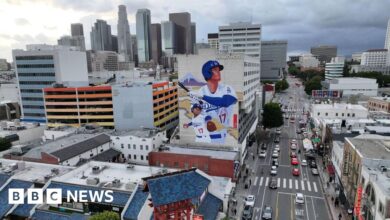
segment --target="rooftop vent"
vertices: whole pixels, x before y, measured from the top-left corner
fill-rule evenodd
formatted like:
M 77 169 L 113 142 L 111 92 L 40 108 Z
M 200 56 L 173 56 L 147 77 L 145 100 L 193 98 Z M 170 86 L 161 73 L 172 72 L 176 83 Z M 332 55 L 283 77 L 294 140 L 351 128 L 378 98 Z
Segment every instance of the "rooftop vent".
M 100 179 L 96 177 L 94 178 L 87 178 L 87 180 L 86 181 L 88 185 L 97 185 L 100 181 Z
M 95 174 L 96 174 L 100 173 L 100 167 L 98 166 L 93 166 L 92 169 L 92 173 Z
M 56 175 L 60 174 L 59 173 L 59 169 L 57 168 L 53 168 L 52 170 L 51 168 L 51 172 Z
M 112 182 L 112 186 L 115 187 L 120 187 L 121 183 L 120 185 L 120 180 L 118 179 L 114 179 Z

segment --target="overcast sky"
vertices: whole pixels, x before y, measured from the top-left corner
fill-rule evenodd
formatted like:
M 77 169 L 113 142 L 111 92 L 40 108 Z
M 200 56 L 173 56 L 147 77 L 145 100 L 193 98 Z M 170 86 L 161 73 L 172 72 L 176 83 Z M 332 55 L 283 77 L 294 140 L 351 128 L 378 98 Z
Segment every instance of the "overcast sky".
M 207 42 L 207 33 L 218 32 L 218 26 L 239 21 L 249 21 L 262 24 L 262 40 L 284 39 L 288 41 L 288 54 L 298 54 L 310 51 L 310 46 L 329 44 L 338 46 L 338 55 L 345 55 L 373 48 L 383 48 L 385 39 L 387 22 L 390 17 L 390 0 L 302 0 L 298 1 L 288 0 L 254 0 L 250 1 L 242 0 L 0 0 L 0 20 L 1 24 L 0 39 L 0 58 L 12 59 L 12 49 L 25 49 L 25 45 L 36 43 L 56 44 L 59 37 L 65 35 L 70 35 L 70 23 L 84 23 L 84 34 L 86 38 L 86 47 L 90 49 L 90 30 L 96 19 L 105 19 L 111 26 L 113 34 L 117 35 L 117 17 L 118 5 L 123 4 L 127 6 L 131 34 L 135 34 L 135 14 L 137 9 L 142 8 L 151 9 L 152 23 L 159 23 L 168 19 L 168 12 L 190 12 L 192 21 L 197 23 L 197 42 Z

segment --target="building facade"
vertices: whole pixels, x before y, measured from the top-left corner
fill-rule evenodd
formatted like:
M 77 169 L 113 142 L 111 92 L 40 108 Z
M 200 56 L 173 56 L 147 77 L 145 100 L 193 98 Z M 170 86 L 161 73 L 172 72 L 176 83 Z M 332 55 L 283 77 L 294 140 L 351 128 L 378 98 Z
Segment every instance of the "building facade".
M 151 35 L 150 40 L 151 38 L 151 59 L 155 62 L 153 63 L 158 64 L 160 63 L 160 59 L 162 55 L 161 36 L 161 24 L 157 23 L 155 24 L 151 24 L 150 31 Z
M 385 42 L 385 46 L 384 49 L 388 49 L 386 50 L 390 51 L 390 19 L 388 20 L 387 29 Z
M 119 69 L 118 55 L 116 52 L 112 51 L 92 51 L 90 52 L 91 66 L 91 72 L 110 71 L 118 71 Z
M 151 59 L 150 50 L 150 32 L 151 18 L 151 14 L 149 9 L 138 9 L 136 15 L 136 30 L 138 54 L 138 61 L 141 62 L 147 62 Z
M 51 87 L 53 83 L 62 83 L 71 86 L 82 86 L 88 84 L 87 64 L 85 59 L 86 55 L 85 52 L 77 51 L 73 51 L 68 48 L 43 45 L 34 45 L 27 48 L 29 50 L 13 50 L 13 57 L 15 61 L 18 84 L 20 91 L 20 101 L 22 112 L 22 120 L 30 121 L 46 122 L 45 116 L 44 101 L 42 89 L 47 87 Z
M 169 13 L 169 21 L 173 22 L 175 25 L 175 34 L 176 46 L 176 50 L 175 52 L 179 54 L 192 54 L 193 52 L 193 44 L 191 26 L 191 14 L 187 12 L 182 12 L 178 13 Z
M 368 101 L 368 110 L 371 111 L 380 111 L 388 113 L 390 113 L 390 99 L 387 97 L 370 97 Z
M 361 63 L 360 64 L 364 66 L 389 66 L 390 64 L 389 51 L 386 49 L 372 49 L 371 50 L 367 50 L 367 51 L 362 53 Z
M 84 36 L 83 25 L 84 24 L 78 23 L 72 23 L 71 26 L 71 36 Z
M 302 68 L 307 69 L 314 68 L 318 68 L 320 63 L 320 62 L 314 55 L 310 54 L 304 54 L 299 57 L 299 64 L 302 71 Z
M 131 39 L 130 29 L 127 17 L 127 13 L 126 6 L 124 5 L 119 5 L 118 8 L 118 23 L 117 27 L 118 31 L 118 53 L 124 57 L 123 61 L 127 62 L 133 60 L 132 48 Z
M 367 119 L 368 117 L 368 110 L 364 107 L 360 105 L 333 103 L 335 104 L 312 104 L 311 107 L 311 117 L 315 117 L 323 119 L 339 119 L 343 120 L 354 119 Z
M 329 45 L 322 45 L 315 47 L 311 47 L 310 53 L 314 56 L 323 64 L 328 63 L 330 62 L 332 57 L 336 57 L 337 55 L 337 46 Z
M 218 33 L 209 33 L 208 36 L 208 43 L 210 46 L 210 48 L 213 48 L 219 50 L 219 40 Z
M 343 76 L 343 72 L 345 63 L 345 58 L 343 57 L 335 57 L 331 58 L 331 63 L 326 63 L 325 68 L 325 79 L 330 79 L 339 78 Z
M 107 24 L 107 22 L 103 20 L 97 19 L 90 33 L 91 41 L 91 48 L 92 50 L 101 51 L 113 51 L 112 37 L 111 30 L 111 26 Z
M 286 66 L 287 48 L 287 41 L 278 41 L 262 41 L 261 44 L 261 80 L 277 80 L 282 78 Z
M 376 79 L 362 78 L 356 77 L 341 77 L 343 78 L 339 78 L 327 80 L 322 83 L 323 89 L 326 90 L 338 90 L 342 91 L 342 95 L 345 97 L 346 96 L 356 95 L 373 96 L 377 96 L 378 92 L 378 85 L 376 81 Z
M 175 23 L 171 21 L 163 21 L 165 22 L 161 22 L 161 33 L 162 47 L 162 51 L 164 56 L 171 56 L 176 53 L 176 43 L 177 43 L 176 39 Z

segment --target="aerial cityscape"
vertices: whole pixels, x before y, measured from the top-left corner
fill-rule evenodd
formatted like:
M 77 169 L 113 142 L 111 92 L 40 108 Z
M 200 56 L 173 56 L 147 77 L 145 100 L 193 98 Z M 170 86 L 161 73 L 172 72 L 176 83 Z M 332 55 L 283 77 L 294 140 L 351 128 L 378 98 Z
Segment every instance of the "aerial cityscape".
M 389 220 L 390 214 L 390 1 L 308 1 L 216 1 L 101 0 L 85 1 L 59 0 L 8 0 L 0 2 L 0 16 L 3 28 L 0 38 L 0 219 L 15 220 L 166 220 L 226 220 L 230 219 L 253 220 Z

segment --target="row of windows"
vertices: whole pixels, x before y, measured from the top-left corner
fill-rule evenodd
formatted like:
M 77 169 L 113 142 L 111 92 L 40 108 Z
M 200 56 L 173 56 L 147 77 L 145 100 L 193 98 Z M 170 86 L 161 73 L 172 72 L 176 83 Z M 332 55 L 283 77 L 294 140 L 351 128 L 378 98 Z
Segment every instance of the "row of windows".
M 33 81 L 20 81 L 19 84 L 24 85 L 50 85 L 54 83 L 54 81 L 39 81 L 41 82 Z
M 47 56 L 18 56 L 14 59 L 19 60 L 48 60 L 53 59 L 53 56 L 49 55 L 45 55 Z
M 162 115 L 157 118 L 154 118 L 154 122 L 155 122 L 169 116 L 171 114 L 179 110 L 178 109 L 177 107 L 175 108 L 174 108 L 170 111 L 169 111 L 166 113 Z
M 170 161 L 162 161 L 161 163 L 158 161 L 156 161 L 156 166 L 168 167 L 179 168 L 180 168 L 179 163 L 180 162 L 175 161 L 171 163 Z M 203 164 L 203 170 L 198 163 L 193 163 L 191 164 L 187 162 L 184 162 L 184 169 L 189 169 L 190 167 L 188 166 L 195 167 L 201 169 L 202 169 L 202 171 L 208 172 L 209 166 L 208 164 Z
M 30 76 L 55 76 L 55 73 L 54 72 L 51 72 L 47 73 L 18 73 L 19 77 L 22 76 L 27 76 L 25 77 Z
M 349 114 L 351 113 L 347 113 L 347 117 L 351 117 L 352 114 L 352 117 L 355 117 L 355 113 Z M 339 115 L 339 113 L 335 113 L 335 116 L 338 117 Z M 345 115 L 345 113 L 341 113 L 341 116 L 344 117 Z M 319 111 L 317 114 L 319 117 L 321 115 Z M 330 115 L 326 112 L 325 115 L 326 116 Z
M 139 145 L 139 150 L 144 150 L 145 148 L 145 151 L 149 151 L 149 146 L 147 145 L 146 144 L 144 149 L 144 145 Z M 131 145 L 132 144 L 127 144 L 127 147 L 130 151 L 130 149 L 137 150 L 137 148 L 136 144 L 133 144 L 132 148 Z M 125 144 L 123 143 L 121 143 L 121 149 L 124 149 L 125 148 Z M 155 149 L 155 144 L 153 144 L 153 149 Z M 112 144 L 115 146 L 115 143 Z
M 246 71 L 244 72 L 244 76 L 250 76 L 255 74 L 259 75 L 259 71 L 255 70 L 256 71 Z
M 42 90 L 40 89 L 21 89 L 21 93 L 42 93 Z
M 17 64 L 17 68 L 54 68 L 54 64 L 19 64 L 18 66 Z
M 43 101 L 43 98 L 33 97 L 22 97 L 22 101 Z
M 161 105 L 165 103 L 166 101 L 167 100 L 162 100 L 157 103 L 154 103 L 153 106 L 156 107 L 159 105 Z M 174 99 L 177 99 L 177 95 L 173 95 L 175 96 L 171 97 L 172 101 Z
M 157 96 L 153 96 L 153 99 L 161 98 L 165 96 L 169 96 L 167 95 L 172 94 L 177 90 L 171 90 L 171 91 L 160 94 Z
M 24 116 L 29 117 L 45 117 L 45 114 L 37 113 L 24 113 Z
M 244 67 L 259 67 L 260 65 L 260 63 L 245 62 L 244 63 Z
M 23 108 L 34 109 L 44 109 L 44 106 L 30 105 L 23 105 Z
M 244 86 L 251 84 L 254 82 L 255 82 L 259 79 L 255 78 L 253 78 L 253 79 L 246 81 L 244 81 Z
M 166 126 L 171 124 L 172 123 L 178 123 L 179 117 L 178 116 L 176 117 L 171 119 L 163 123 L 158 126 L 160 128 L 164 128 Z
M 137 156 L 135 153 L 133 156 L 130 154 L 128 154 L 128 159 L 131 160 L 137 160 Z M 148 160 L 148 156 L 147 155 L 143 156 L 145 155 L 140 155 L 140 160 L 142 160 L 143 161 L 145 157 L 145 160 Z
M 177 105 L 177 102 L 176 102 L 174 103 L 173 103 L 169 105 L 165 106 L 165 107 L 158 110 L 156 110 L 155 109 L 154 114 L 157 114 L 166 110 L 173 107 L 173 106 Z

